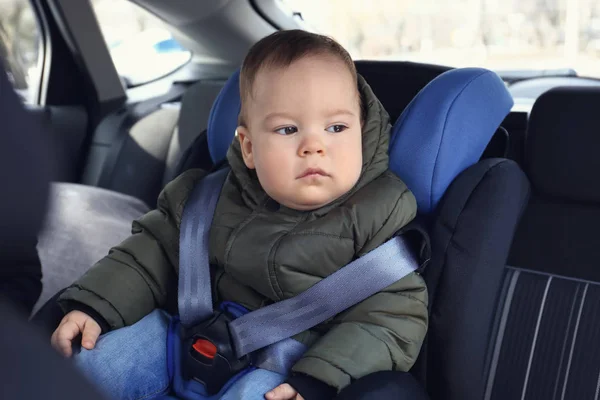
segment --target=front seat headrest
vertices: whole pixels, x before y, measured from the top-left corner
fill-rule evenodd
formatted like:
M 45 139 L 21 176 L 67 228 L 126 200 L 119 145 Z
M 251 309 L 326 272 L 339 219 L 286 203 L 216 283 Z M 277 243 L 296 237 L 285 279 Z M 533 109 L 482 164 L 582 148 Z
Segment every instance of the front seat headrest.
M 369 84 L 371 88 L 385 108 L 390 116 L 391 121 L 395 121 L 401 114 L 416 95 L 430 82 L 435 78 L 445 72 L 453 68 L 439 65 L 402 61 L 358 60 L 355 63 L 357 71 Z
M 460 172 L 477 162 L 503 118 L 510 112 L 513 102 L 501 79 L 491 71 L 474 68 L 451 70 L 439 76 L 427 85 L 412 101 L 392 129 L 390 147 L 390 169 L 401 177 L 416 196 L 420 214 L 432 212 L 449 185 Z M 215 165 L 223 160 L 234 137 L 240 107 L 239 72 L 235 72 L 225 85 L 214 104 L 209 119 L 207 134 L 210 154 Z
M 559 87 L 551 90 L 541 95 L 534 104 L 530 117 L 526 143 L 525 168 L 536 193 L 568 200 L 589 203 L 600 203 L 600 185 L 598 185 L 598 175 L 600 171 L 600 158 L 598 154 L 600 147 L 600 88 L 584 87 Z

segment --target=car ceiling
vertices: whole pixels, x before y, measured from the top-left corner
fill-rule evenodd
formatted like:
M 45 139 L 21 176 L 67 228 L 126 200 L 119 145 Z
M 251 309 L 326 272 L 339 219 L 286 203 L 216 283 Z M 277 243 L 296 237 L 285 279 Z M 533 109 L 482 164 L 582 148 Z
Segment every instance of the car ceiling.
M 186 47 L 194 53 L 197 62 L 220 62 L 228 64 L 239 65 L 251 45 L 277 29 L 260 16 L 249 0 L 168 0 L 130 0 L 160 17 L 172 27 L 174 36 Z

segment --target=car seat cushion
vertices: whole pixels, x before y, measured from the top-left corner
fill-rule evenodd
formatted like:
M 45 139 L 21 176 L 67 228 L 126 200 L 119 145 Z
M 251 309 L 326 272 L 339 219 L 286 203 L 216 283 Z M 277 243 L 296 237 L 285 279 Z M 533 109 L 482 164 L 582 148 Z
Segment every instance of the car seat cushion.
M 417 199 L 419 211 L 424 214 L 433 211 L 450 184 L 461 172 L 478 161 L 501 122 L 510 111 L 513 101 L 502 80 L 493 72 L 478 68 L 465 68 L 448 71 L 433 80 L 414 98 L 393 127 L 390 148 L 390 168 L 403 179 Z
M 209 153 L 215 165 L 224 160 L 228 149 L 234 137 L 237 126 L 238 118 L 241 108 L 241 102 L 239 90 L 239 76 L 240 72 L 238 69 L 229 79 L 221 90 L 211 109 L 207 128 L 208 136 L 208 143 Z

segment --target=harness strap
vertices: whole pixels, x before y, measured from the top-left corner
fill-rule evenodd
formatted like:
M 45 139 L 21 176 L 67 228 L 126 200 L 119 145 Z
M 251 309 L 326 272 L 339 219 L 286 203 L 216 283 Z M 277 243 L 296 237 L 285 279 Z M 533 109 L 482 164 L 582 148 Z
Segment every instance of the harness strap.
M 298 295 L 286 300 L 280 301 L 241 316 L 230 323 L 230 330 L 237 356 L 241 357 L 254 351 L 298 334 L 323 322 L 391 285 L 417 269 L 419 265 L 413 253 L 402 236 L 397 236 L 370 252 L 348 264 Z
M 193 326 L 207 319 L 213 315 L 213 308 L 209 259 L 209 234 L 212 221 L 221 189 L 229 172 L 228 168 L 217 171 L 203 178 L 192 191 L 184 209 L 180 230 L 180 262 L 178 286 L 178 305 L 181 323 L 185 326 Z
M 307 346 L 291 338 L 287 338 L 283 340 L 272 344 L 257 351 L 253 355 L 253 364 L 258 368 L 267 370 L 286 375 L 292 368 L 295 363 L 300 360 L 300 359 L 307 349 Z

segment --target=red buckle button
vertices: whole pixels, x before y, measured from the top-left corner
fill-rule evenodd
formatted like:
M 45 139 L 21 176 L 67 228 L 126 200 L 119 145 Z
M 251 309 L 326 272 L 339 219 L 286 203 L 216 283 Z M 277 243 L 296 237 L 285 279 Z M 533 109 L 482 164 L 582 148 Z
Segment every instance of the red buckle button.
M 194 350 L 203 356 L 209 359 L 214 359 L 217 353 L 217 349 L 215 345 L 211 342 L 205 339 L 197 339 L 192 346 Z

